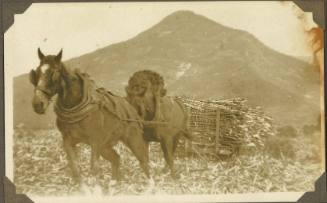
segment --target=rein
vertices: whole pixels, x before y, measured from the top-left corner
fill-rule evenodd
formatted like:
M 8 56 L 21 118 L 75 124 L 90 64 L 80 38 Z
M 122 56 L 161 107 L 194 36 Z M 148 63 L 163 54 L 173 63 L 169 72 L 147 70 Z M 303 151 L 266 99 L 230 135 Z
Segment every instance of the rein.
M 89 116 L 89 114 L 96 111 L 100 111 L 101 115 L 105 109 L 110 113 L 121 121 L 128 122 L 136 122 L 146 126 L 169 126 L 173 128 L 177 128 L 184 132 L 185 130 L 180 128 L 173 125 L 169 125 L 168 121 L 148 121 L 137 118 L 138 119 L 132 118 L 128 118 L 121 115 L 122 112 L 116 109 L 113 109 L 107 106 L 108 98 L 110 101 L 110 98 L 106 92 L 106 90 L 102 88 L 96 88 L 92 81 L 88 78 L 85 77 L 82 73 L 76 72 L 77 75 L 82 78 L 83 92 L 83 97 L 81 102 L 75 106 L 71 108 L 66 108 L 61 105 L 58 98 L 55 104 L 54 109 L 58 120 L 66 123 L 73 124 L 78 122 L 84 119 Z M 184 110 L 185 110 L 179 101 L 177 101 L 174 99 L 179 106 Z M 104 122 L 102 117 L 102 123 Z M 185 114 L 185 111 L 182 112 Z
M 93 82 L 82 73 L 76 72 L 77 75 L 82 78 L 83 84 L 83 97 L 81 102 L 75 106 L 71 108 L 66 108 L 61 105 L 58 98 L 54 109 L 58 120 L 63 122 L 72 124 L 80 121 L 88 117 L 90 113 L 97 111 L 101 113 L 102 117 L 101 122 L 103 125 L 104 121 L 103 114 L 105 110 L 110 113 L 118 119 L 122 121 L 128 122 L 128 120 L 123 118 L 125 117 L 119 114 L 118 110 L 110 107 L 108 105 L 109 100 L 112 101 L 108 96 L 107 91 L 103 88 L 97 88 Z
M 48 97 L 48 98 L 51 98 L 51 93 L 47 90 L 38 86 L 36 86 L 35 89 L 35 91 L 38 90 L 40 91 Z M 50 99 L 49 99 L 49 101 L 53 101 Z
M 169 124 L 169 122 L 167 121 L 163 121 L 147 120 L 129 119 L 122 119 L 120 120 L 131 122 L 140 122 L 144 125 L 148 127 L 155 127 L 164 126 L 174 128 L 179 130 L 185 133 L 188 133 L 187 127 L 185 129 L 183 128 L 178 127 L 174 125 Z M 187 110 L 183 104 L 179 99 L 178 97 L 172 99 L 176 102 L 182 110 L 185 117 L 185 122 L 187 126 L 188 119 L 188 117 Z

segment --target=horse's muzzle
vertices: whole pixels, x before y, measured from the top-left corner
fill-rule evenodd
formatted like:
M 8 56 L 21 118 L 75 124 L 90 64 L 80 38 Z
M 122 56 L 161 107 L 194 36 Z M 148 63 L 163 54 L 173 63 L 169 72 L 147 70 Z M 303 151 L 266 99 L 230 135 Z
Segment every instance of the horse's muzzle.
M 49 104 L 48 100 L 44 97 L 42 97 L 34 96 L 32 104 L 35 112 L 39 114 L 44 114 Z
M 35 112 L 39 114 L 44 114 L 46 109 L 45 107 L 44 109 L 44 103 L 40 102 L 41 103 L 35 104 L 33 102 L 33 107 Z

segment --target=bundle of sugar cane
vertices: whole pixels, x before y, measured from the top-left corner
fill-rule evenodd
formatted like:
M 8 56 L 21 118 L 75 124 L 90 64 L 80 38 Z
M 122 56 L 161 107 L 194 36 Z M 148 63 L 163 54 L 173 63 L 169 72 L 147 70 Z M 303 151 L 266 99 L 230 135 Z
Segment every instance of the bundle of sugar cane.
M 246 104 L 247 100 L 243 98 L 237 98 L 225 100 L 199 100 L 181 97 L 176 98 L 182 103 L 183 103 L 189 115 L 189 129 L 194 138 L 192 145 L 205 149 L 204 151 L 208 151 L 208 146 L 212 146 L 212 142 L 214 142 L 216 146 L 211 149 L 217 154 L 232 155 L 239 151 L 240 149 L 255 148 L 256 151 L 264 149 L 264 143 L 267 136 L 274 135 L 275 131 L 272 124 L 272 119 L 266 115 L 264 113 L 260 107 L 253 108 Z M 202 139 L 207 136 L 209 139 Z

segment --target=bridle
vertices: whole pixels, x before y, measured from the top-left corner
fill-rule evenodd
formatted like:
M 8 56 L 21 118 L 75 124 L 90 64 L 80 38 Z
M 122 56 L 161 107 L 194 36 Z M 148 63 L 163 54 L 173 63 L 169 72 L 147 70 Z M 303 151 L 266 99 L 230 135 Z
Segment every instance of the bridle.
M 49 103 L 53 102 L 54 100 L 52 98 L 56 93 L 53 94 L 53 92 L 50 92 L 52 91 L 44 87 L 37 85 L 36 85 L 34 90 L 35 92 L 38 91 L 42 92 L 47 98 Z M 51 74 L 54 74 L 60 71 L 56 70 L 55 71 L 55 72 Z
M 50 91 L 44 88 L 37 86 L 35 87 L 35 91 L 39 90 L 40 91 L 44 94 L 49 98 L 53 97 L 52 96 L 51 94 L 52 94 Z

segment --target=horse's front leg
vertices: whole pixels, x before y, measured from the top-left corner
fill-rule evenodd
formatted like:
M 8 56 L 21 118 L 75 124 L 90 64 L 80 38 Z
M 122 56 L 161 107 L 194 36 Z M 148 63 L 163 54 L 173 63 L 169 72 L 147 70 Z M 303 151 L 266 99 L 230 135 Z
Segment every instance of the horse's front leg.
M 176 175 L 176 173 L 174 165 L 174 142 L 173 138 L 169 136 L 164 136 L 160 143 L 163 151 L 164 157 L 169 167 L 171 172 L 171 176 L 175 179 L 179 176 Z
M 68 163 L 71 169 L 72 173 L 73 179 L 79 183 L 80 183 L 81 179 L 80 171 L 78 165 L 77 161 L 77 157 L 75 149 L 76 142 L 74 142 L 74 140 L 68 136 L 64 136 L 63 139 L 63 146 L 65 151 L 67 155 L 68 161 Z
M 96 175 L 99 171 L 99 160 L 100 152 L 100 148 L 99 144 L 95 143 L 93 144 L 91 144 L 91 161 L 90 170 L 93 175 Z

